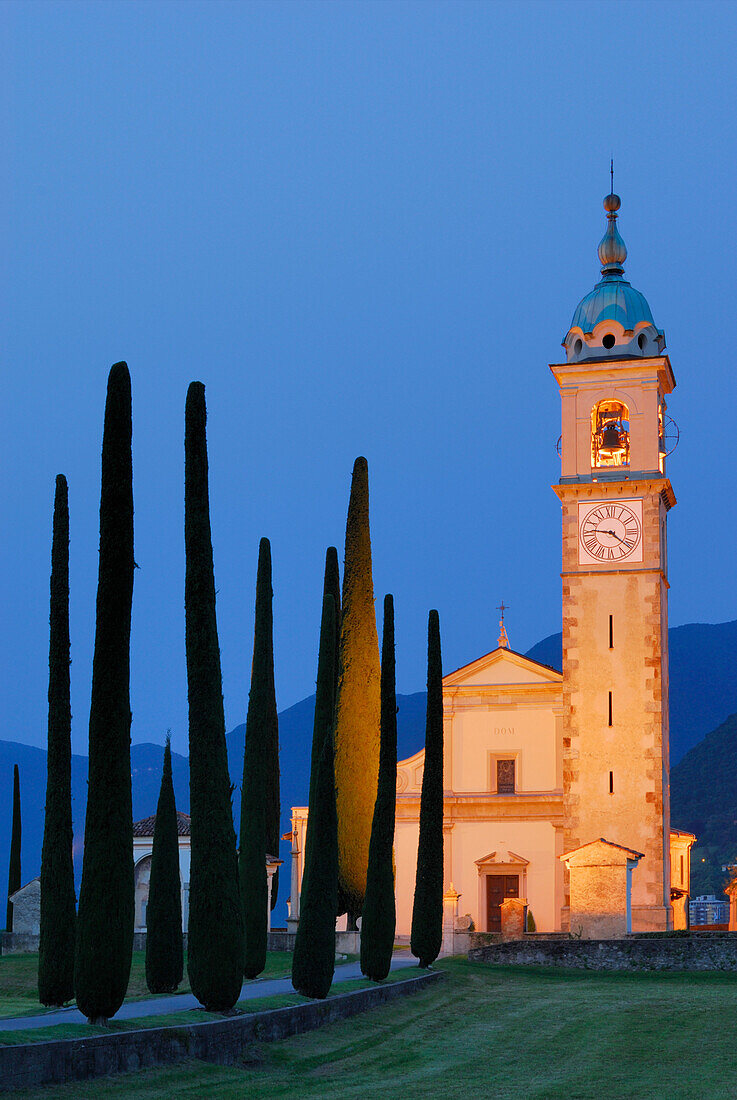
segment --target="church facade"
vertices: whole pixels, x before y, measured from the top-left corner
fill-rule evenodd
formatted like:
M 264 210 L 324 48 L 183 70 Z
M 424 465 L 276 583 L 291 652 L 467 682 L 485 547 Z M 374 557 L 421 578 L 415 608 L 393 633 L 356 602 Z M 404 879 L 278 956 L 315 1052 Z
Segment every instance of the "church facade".
M 668 618 L 667 517 L 676 500 L 666 469 L 669 421 L 665 402 L 676 384 L 661 330 L 656 327 L 647 300 L 624 279 L 626 248 L 616 226 L 620 201 L 613 192 L 604 199 L 608 227 L 599 246 L 602 278 L 578 305 L 563 343 L 565 361 L 550 366 L 561 396 L 561 476 L 554 488 L 562 506 L 562 671 L 538 663 L 510 649 L 502 620 L 498 648 L 444 677 L 444 857 L 446 889 L 479 931 L 499 931 L 504 898 L 524 898 L 538 931 L 576 931 L 587 909 L 606 909 L 612 874 L 621 866 L 623 931 L 655 931 L 685 926 L 689 888 L 689 853 L 694 837 L 670 828 L 668 730 Z M 398 935 L 410 933 L 424 752 L 398 763 L 395 847 Z M 293 897 L 301 876 L 307 810 L 293 810 Z

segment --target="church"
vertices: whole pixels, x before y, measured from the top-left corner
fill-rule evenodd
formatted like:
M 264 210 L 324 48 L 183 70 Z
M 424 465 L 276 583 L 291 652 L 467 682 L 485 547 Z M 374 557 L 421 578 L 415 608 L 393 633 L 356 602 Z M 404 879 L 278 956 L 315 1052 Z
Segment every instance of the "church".
M 662 330 L 656 327 L 646 298 L 624 278 L 625 245 L 617 227 L 620 198 L 612 192 L 603 200 L 608 225 L 598 248 L 602 278 L 579 303 L 563 341 L 564 361 L 549 365 L 561 397 L 560 479 L 553 487 L 562 508 L 562 671 L 529 659 L 510 648 L 502 615 L 497 648 L 444 677 L 444 876 L 446 897 L 477 931 L 500 931 L 504 899 L 523 898 L 536 931 L 606 935 L 687 927 L 691 835 L 670 828 L 669 792 L 667 516 L 677 501 L 666 471 L 669 420 L 666 401 L 676 385 Z M 411 925 L 424 751 L 398 763 L 395 845 L 397 936 L 408 935 Z M 301 882 L 307 809 L 293 808 L 292 898 Z

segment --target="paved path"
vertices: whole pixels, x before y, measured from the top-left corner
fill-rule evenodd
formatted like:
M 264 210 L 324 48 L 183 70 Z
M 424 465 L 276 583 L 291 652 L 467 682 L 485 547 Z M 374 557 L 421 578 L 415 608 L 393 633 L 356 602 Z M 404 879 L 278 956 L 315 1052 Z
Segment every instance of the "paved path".
M 202 1007 L 191 992 L 124 1003 L 113 1018 L 119 1020 L 166 1014 Z M 74 1006 L 40 1015 L 0 1019 L 0 1031 L 13 1031 L 48 1027 L 60 1024 L 86 1023 L 86 1017 Z M 245 983 L 241 989 L 240 1001 L 294 992 L 291 977 L 272 979 L 259 979 Z M 339 982 L 362 977 L 359 962 L 336 965 L 334 981 Z M 417 959 L 407 952 L 392 956 L 392 970 L 417 965 Z

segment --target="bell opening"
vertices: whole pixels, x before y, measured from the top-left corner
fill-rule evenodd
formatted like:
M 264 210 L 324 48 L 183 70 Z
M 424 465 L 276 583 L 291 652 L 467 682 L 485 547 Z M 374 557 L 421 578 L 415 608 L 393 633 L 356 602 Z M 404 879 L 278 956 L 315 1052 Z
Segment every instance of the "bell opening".
M 630 435 L 629 414 L 626 404 L 612 400 L 605 400 L 597 404 L 592 411 L 592 468 L 598 468 L 616 466 L 628 466 L 630 458 Z

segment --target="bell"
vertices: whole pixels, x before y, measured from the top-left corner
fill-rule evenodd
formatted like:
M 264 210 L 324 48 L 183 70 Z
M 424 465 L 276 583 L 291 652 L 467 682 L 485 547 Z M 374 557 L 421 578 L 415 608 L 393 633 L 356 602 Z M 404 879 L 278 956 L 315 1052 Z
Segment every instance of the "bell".
M 610 424 L 602 431 L 601 436 L 600 450 L 612 452 L 619 450 L 621 446 L 620 435 L 618 430 L 614 425 Z

